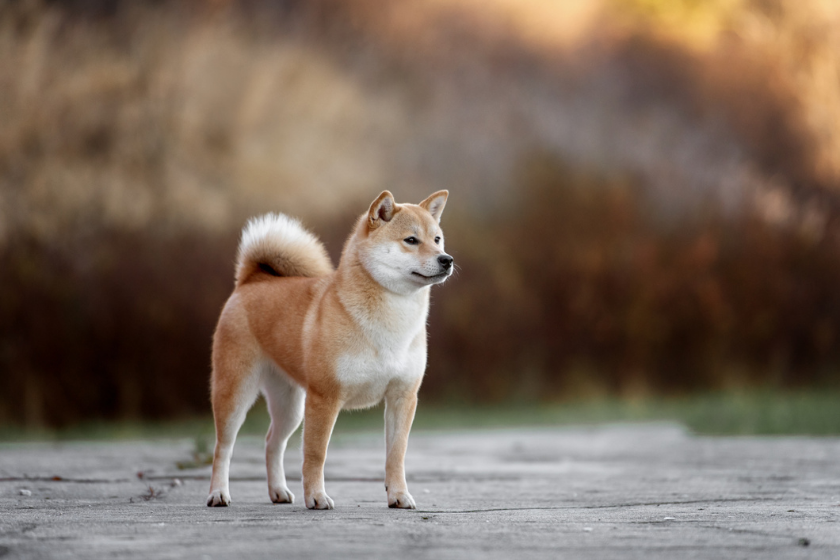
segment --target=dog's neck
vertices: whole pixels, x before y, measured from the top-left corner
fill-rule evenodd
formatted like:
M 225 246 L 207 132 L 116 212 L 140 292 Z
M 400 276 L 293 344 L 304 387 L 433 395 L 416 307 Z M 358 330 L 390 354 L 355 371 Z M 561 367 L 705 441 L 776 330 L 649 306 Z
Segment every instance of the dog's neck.
M 365 267 L 351 241 L 345 249 L 334 277 L 333 287 L 341 303 L 358 324 L 368 329 L 385 329 L 397 337 L 412 336 L 425 325 L 430 300 L 430 287 L 426 286 L 410 294 L 400 294 L 389 290 L 376 281 Z

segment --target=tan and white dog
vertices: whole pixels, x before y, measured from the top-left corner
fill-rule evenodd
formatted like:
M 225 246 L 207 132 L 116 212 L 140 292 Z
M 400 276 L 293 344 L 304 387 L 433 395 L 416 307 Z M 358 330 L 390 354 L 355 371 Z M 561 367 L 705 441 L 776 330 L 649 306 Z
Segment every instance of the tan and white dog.
M 386 454 L 385 485 L 389 507 L 416 508 L 405 479 L 404 458 L 427 358 L 426 322 L 431 285 L 445 281 L 453 271 L 453 258 L 446 254 L 439 222 L 449 191 L 438 191 L 419 204 L 396 204 L 391 192 L 383 191 L 360 218 L 344 248 L 336 271 L 320 241 L 291 217 L 270 214 L 250 221 L 243 231 L 236 270 L 236 287 L 220 315 L 213 342 L 212 403 L 216 429 L 216 444 L 208 506 L 229 506 L 229 468 L 235 439 L 249 409 L 260 392 L 265 396 L 272 421 L 266 439 L 266 460 L 269 496 L 274 503 L 291 503 L 295 498 L 286 483 L 282 460 L 288 440 L 305 416 L 303 436 L 303 486 L 306 506 L 311 509 L 332 509 L 335 505 L 324 489 L 324 464 L 333 427 L 340 410 L 371 407 L 385 400 Z

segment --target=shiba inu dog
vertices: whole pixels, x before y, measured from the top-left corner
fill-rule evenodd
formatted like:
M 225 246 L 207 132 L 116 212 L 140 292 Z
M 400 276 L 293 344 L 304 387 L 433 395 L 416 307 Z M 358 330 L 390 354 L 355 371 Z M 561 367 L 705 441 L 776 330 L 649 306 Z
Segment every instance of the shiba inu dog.
M 212 404 L 217 434 L 208 506 L 229 506 L 229 468 L 235 439 L 249 409 L 260 392 L 265 396 L 272 421 L 266 439 L 266 461 L 269 497 L 275 503 L 292 503 L 294 498 L 285 481 L 283 458 L 289 437 L 305 418 L 303 436 L 303 487 L 306 506 L 311 509 L 332 509 L 335 503 L 326 493 L 323 472 L 329 441 L 339 410 L 370 407 L 385 400 L 386 464 L 385 485 L 389 507 L 416 508 L 405 479 L 404 458 L 427 358 L 426 322 L 431 286 L 445 281 L 454 272 L 453 258 L 444 252 L 444 238 L 439 224 L 449 191 L 437 191 L 418 205 L 396 203 L 391 193 L 384 190 L 355 224 L 335 270 L 322 244 L 297 221 L 280 214 L 270 214 L 250 221 L 243 231 L 235 277 L 235 289 L 223 308 L 213 339 Z

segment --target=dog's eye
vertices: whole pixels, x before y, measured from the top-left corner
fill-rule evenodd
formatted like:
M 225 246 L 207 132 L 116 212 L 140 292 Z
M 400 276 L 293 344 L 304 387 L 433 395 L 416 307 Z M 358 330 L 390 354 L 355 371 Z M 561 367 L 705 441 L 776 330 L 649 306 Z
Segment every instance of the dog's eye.
M 440 236 L 436 236 L 434 240 L 435 244 L 439 244 L 441 239 Z
M 414 236 L 410 236 L 410 237 L 404 239 L 404 242 L 410 245 L 415 245 L 419 244 L 419 240 L 415 237 Z

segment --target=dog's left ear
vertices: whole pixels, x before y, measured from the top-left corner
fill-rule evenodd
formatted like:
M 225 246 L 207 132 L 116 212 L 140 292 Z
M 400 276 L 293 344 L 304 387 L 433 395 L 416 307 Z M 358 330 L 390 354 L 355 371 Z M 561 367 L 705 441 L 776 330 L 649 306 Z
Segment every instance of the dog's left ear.
M 426 199 L 419 204 L 419 206 L 425 209 L 439 222 L 449 194 L 448 190 L 442 190 L 432 194 Z
M 369 208 L 368 217 L 369 224 L 372 229 L 379 227 L 382 223 L 391 221 L 396 210 L 395 206 L 396 204 L 393 195 L 387 190 L 381 193 L 373 202 Z

